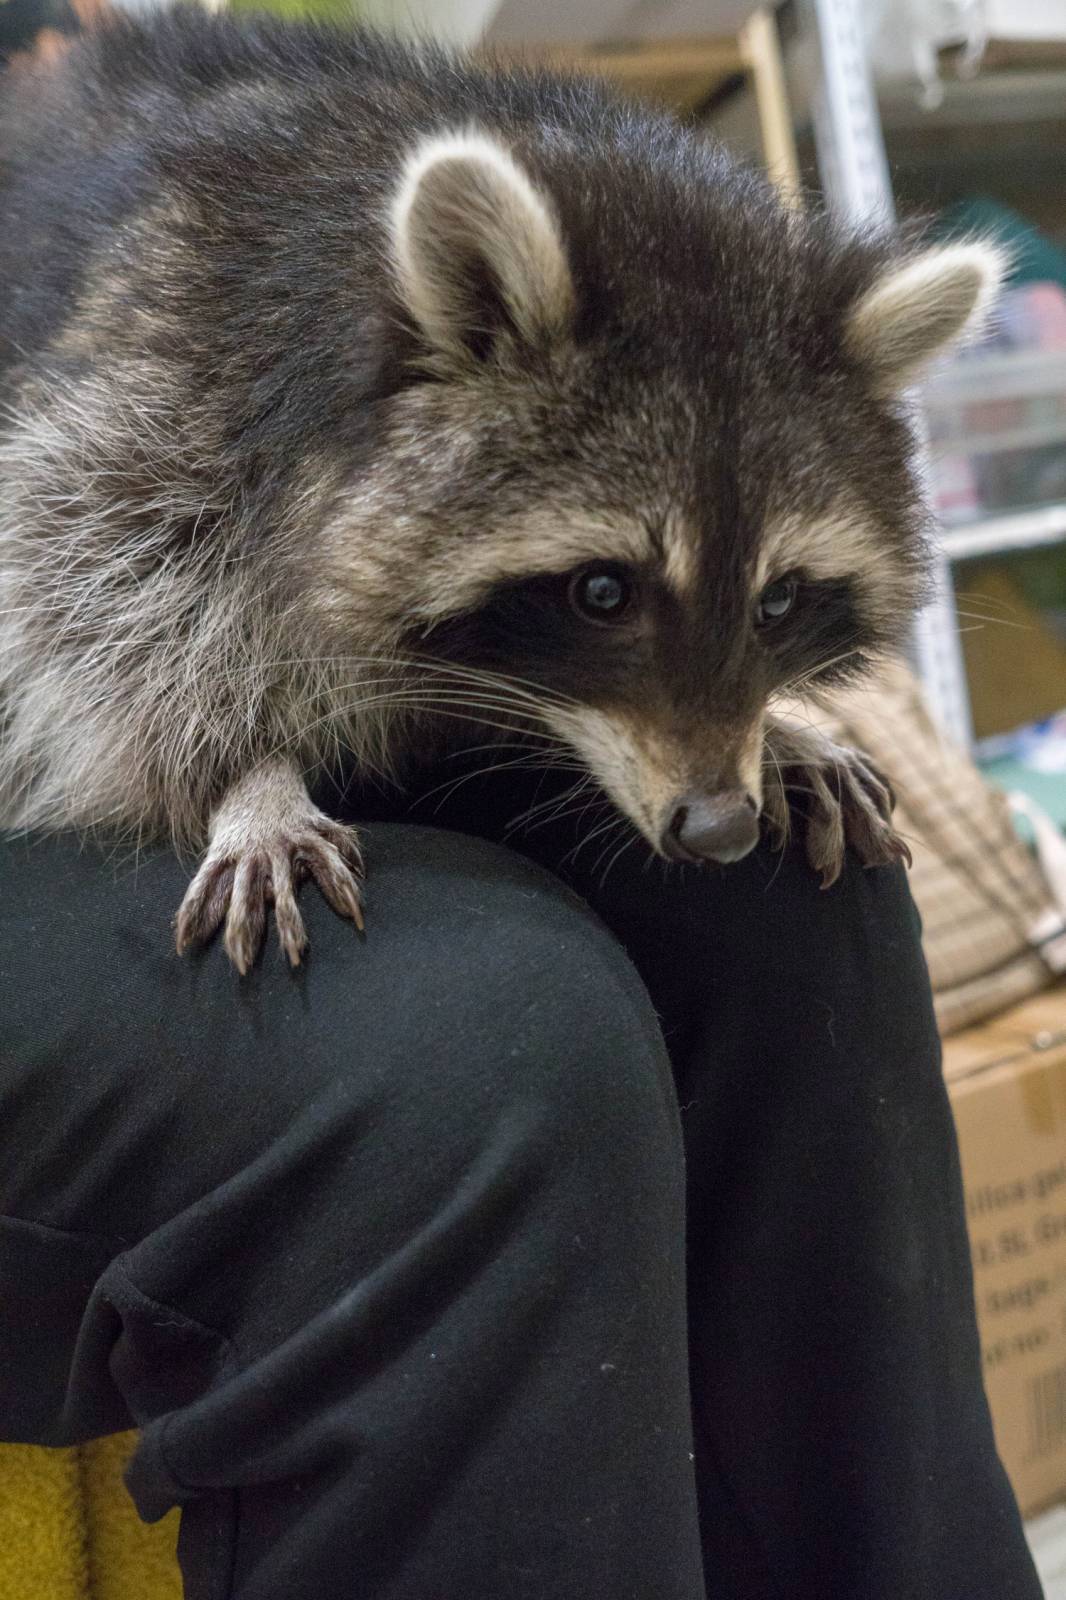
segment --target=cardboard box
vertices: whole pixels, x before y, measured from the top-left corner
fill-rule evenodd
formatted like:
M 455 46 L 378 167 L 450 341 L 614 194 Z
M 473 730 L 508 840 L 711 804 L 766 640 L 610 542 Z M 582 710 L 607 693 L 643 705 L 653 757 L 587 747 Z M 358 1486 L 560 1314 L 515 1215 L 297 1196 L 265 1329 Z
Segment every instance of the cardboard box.
M 1066 989 L 1061 986 L 1029 999 L 993 1021 L 944 1041 L 945 1071 L 958 1132 L 974 1268 L 975 1291 L 987 1389 L 999 1451 L 1025 1515 L 1066 1497 Z

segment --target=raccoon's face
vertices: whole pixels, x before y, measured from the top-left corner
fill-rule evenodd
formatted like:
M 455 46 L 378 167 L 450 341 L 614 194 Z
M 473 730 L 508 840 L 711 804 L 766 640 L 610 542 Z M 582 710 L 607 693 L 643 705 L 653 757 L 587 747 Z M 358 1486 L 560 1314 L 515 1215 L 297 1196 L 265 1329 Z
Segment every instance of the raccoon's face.
M 430 378 L 399 396 L 387 459 L 411 646 L 461 665 L 519 680 L 546 725 L 572 749 L 657 851 L 681 858 L 737 859 L 757 841 L 766 711 L 773 697 L 851 674 L 904 635 L 920 595 L 925 565 L 922 510 L 910 470 L 911 435 L 896 398 L 922 366 L 985 308 L 1002 269 L 994 249 L 974 244 L 901 255 L 786 215 L 763 187 L 719 164 L 714 182 L 667 171 L 661 190 L 642 168 L 572 164 L 551 182 L 488 137 L 469 133 L 428 142 L 411 158 L 390 217 L 399 290 Z

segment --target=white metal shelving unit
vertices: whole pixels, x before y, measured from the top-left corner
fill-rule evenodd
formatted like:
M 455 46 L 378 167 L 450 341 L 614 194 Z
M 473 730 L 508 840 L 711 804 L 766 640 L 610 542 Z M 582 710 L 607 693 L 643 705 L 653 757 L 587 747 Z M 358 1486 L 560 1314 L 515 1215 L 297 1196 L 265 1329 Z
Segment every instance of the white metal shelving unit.
M 1007 553 L 1057 544 L 1066 541 L 1066 503 L 998 515 L 943 530 L 942 537 L 943 548 L 949 560 L 956 561 Z
M 888 222 L 894 217 L 894 202 L 877 102 L 860 13 L 861 0 L 806 0 L 806 18 L 816 49 L 816 78 L 813 102 L 815 139 L 822 180 L 828 203 L 854 222 Z M 932 599 L 918 620 L 913 641 L 916 664 L 935 715 L 949 734 L 965 745 L 972 743 L 972 724 L 946 545 L 941 537 L 935 556 Z M 924 456 L 928 460 L 921 414 L 916 407 L 915 422 Z
M 892 219 L 894 204 L 877 97 L 862 20 L 861 0 L 802 0 L 801 14 L 813 51 L 813 123 L 820 174 L 829 204 L 856 221 Z M 972 744 L 972 723 L 951 576 L 952 562 L 979 556 L 1002 554 L 1066 541 L 1066 504 L 985 517 L 940 530 L 935 560 L 933 598 L 915 628 L 914 657 L 933 709 L 944 728 L 963 744 Z M 928 468 L 927 432 L 921 410 L 916 405 L 916 425 Z M 957 97 L 973 85 L 959 86 Z M 990 98 L 987 89 L 981 95 L 986 105 Z

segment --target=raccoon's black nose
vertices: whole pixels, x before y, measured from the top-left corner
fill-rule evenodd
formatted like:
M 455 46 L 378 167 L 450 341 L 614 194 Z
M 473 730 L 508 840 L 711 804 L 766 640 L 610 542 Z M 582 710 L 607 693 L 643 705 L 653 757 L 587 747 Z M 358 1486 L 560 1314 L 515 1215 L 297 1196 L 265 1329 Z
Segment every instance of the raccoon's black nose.
M 704 860 L 726 863 L 740 859 L 753 848 L 759 838 L 758 809 L 755 801 L 743 789 L 710 794 L 693 793 L 683 796 L 677 805 L 662 840 L 663 853 L 674 859 L 691 861 Z

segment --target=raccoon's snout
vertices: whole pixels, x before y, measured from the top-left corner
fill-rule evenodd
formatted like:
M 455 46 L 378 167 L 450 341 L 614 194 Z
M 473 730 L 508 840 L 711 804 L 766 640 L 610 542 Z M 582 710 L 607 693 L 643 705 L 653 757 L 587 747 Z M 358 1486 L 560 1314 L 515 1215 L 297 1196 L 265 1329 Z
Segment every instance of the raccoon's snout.
M 684 795 L 674 806 L 668 823 L 662 833 L 660 848 L 668 858 L 684 861 L 712 861 L 724 864 L 738 860 L 750 852 L 759 839 L 758 806 L 753 797 L 744 790 L 737 789 L 713 794 L 695 792 Z

